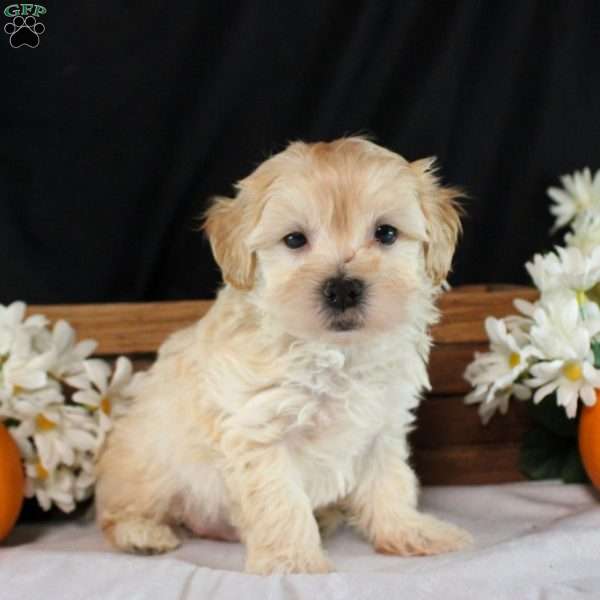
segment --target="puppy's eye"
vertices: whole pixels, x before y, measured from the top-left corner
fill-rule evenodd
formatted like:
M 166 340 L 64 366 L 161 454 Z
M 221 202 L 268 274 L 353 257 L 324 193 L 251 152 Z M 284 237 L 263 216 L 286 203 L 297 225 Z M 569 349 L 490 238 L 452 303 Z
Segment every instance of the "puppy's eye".
M 384 224 L 377 227 L 375 233 L 375 239 L 382 244 L 386 245 L 390 245 L 394 243 L 398 236 L 398 230 L 394 227 L 388 224 Z
M 286 246 L 291 249 L 296 249 L 300 248 L 305 245 L 306 245 L 307 241 L 306 237 L 303 233 L 299 232 L 292 232 L 284 237 L 283 241 Z

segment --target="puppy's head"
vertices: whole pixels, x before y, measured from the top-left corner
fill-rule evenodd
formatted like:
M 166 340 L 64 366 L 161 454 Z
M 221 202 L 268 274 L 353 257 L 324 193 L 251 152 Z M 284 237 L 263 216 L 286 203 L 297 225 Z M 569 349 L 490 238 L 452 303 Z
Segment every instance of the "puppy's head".
M 328 143 L 294 143 L 262 164 L 255 172 L 238 184 L 238 193 L 235 199 L 218 198 L 208 211 L 205 226 L 217 261 L 228 284 L 251 293 L 253 300 L 291 334 L 304 338 L 348 340 L 354 335 L 385 331 L 412 319 L 418 304 L 445 279 L 449 271 L 460 225 L 456 201 L 458 190 L 441 187 L 433 172 L 433 158 L 410 163 L 400 156 L 361 138 L 347 138 Z

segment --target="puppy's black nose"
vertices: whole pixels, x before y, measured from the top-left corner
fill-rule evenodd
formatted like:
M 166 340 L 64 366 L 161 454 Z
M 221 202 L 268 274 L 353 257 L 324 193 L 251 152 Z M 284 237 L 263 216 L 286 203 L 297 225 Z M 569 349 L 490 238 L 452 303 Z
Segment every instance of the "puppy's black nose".
M 345 310 L 356 306 L 361 302 L 364 291 L 364 283 L 359 279 L 340 277 L 336 277 L 328 280 L 323 284 L 322 292 L 328 307 L 341 312 Z

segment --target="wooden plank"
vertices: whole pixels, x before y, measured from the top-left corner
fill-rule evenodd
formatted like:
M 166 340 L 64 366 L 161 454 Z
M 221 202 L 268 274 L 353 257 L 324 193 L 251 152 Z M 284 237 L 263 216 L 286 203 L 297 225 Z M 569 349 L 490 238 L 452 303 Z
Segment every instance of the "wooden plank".
M 213 303 L 207 300 L 192 301 L 72 305 L 50 305 L 30 306 L 28 313 L 43 313 L 51 320 L 66 319 L 74 326 L 80 339 L 93 338 L 99 342 L 98 354 L 129 354 L 154 352 L 170 333 L 189 324 L 204 315 Z M 437 343 L 483 343 L 486 339 L 483 322 L 487 315 L 502 316 L 514 312 L 512 302 L 515 296 L 530 300 L 536 299 L 536 292 L 526 288 L 476 291 L 481 288 L 458 288 L 443 295 L 439 304 L 443 314 L 442 322 L 434 327 L 432 332 Z
M 465 343 L 461 344 L 436 344 L 432 349 L 428 368 L 432 389 L 432 395 L 464 395 L 470 391 L 470 386 L 464 378 L 464 372 L 468 364 L 473 360 L 475 352 L 488 350 L 488 343 Z
M 442 321 L 431 329 L 436 343 L 444 343 L 485 342 L 487 338 L 483 323 L 487 316 L 500 317 L 517 313 L 513 305 L 514 298 L 521 298 L 528 301 L 534 301 L 538 296 L 538 291 L 528 288 L 517 288 L 478 292 L 458 288 L 443 295 L 440 301 L 440 308 L 442 312 Z
M 526 403 L 513 400 L 507 415 L 497 414 L 485 427 L 481 422 L 476 405 L 466 405 L 462 396 L 452 396 L 450 397 L 427 397 L 421 403 L 417 412 L 416 430 L 411 433 L 411 443 L 415 448 L 428 449 L 464 445 L 478 446 L 487 444 L 518 443 L 531 424 Z
M 458 485 L 493 484 L 525 480 L 519 469 L 519 443 L 506 444 L 506 443 L 477 446 L 457 446 L 434 449 L 416 449 L 412 460 L 422 485 Z
M 28 314 L 39 313 L 46 315 L 51 321 L 66 319 L 75 328 L 79 339 L 93 338 L 99 342 L 97 354 L 104 355 L 150 353 L 155 351 L 169 334 L 201 318 L 212 305 L 212 301 L 201 300 L 195 301 L 71 305 L 42 305 L 29 307 Z

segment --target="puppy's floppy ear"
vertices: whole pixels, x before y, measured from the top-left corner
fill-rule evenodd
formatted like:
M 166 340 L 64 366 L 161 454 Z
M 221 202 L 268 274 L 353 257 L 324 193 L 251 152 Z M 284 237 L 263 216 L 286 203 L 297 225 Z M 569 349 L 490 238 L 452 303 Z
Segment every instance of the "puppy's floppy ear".
M 253 287 L 256 264 L 256 254 L 254 249 L 248 246 L 248 241 L 260 219 L 267 200 L 269 186 L 276 180 L 280 172 L 282 164 L 288 160 L 285 152 L 273 156 L 264 162 L 251 174 L 237 183 L 238 194 L 234 199 L 222 197 L 215 198 L 212 205 L 206 213 L 203 227 L 209 238 L 214 256 L 222 271 L 224 281 L 239 289 L 247 290 Z
M 251 201 L 242 191 L 236 198 L 216 197 L 206 213 L 203 228 L 208 236 L 215 259 L 222 271 L 224 281 L 239 289 L 247 290 L 253 287 L 256 258 L 255 253 L 245 245 L 251 230 L 255 223 L 255 216 Z
M 436 173 L 436 161 L 435 157 L 413 161 L 410 165 L 417 175 L 419 183 L 419 193 L 421 206 L 427 222 L 427 228 L 428 240 L 425 244 L 425 258 L 427 271 L 433 282 L 437 285 L 444 282 L 451 268 L 452 260 L 457 239 L 462 230 L 460 218 L 463 212 L 457 200 L 465 195 L 459 188 L 441 186 Z

